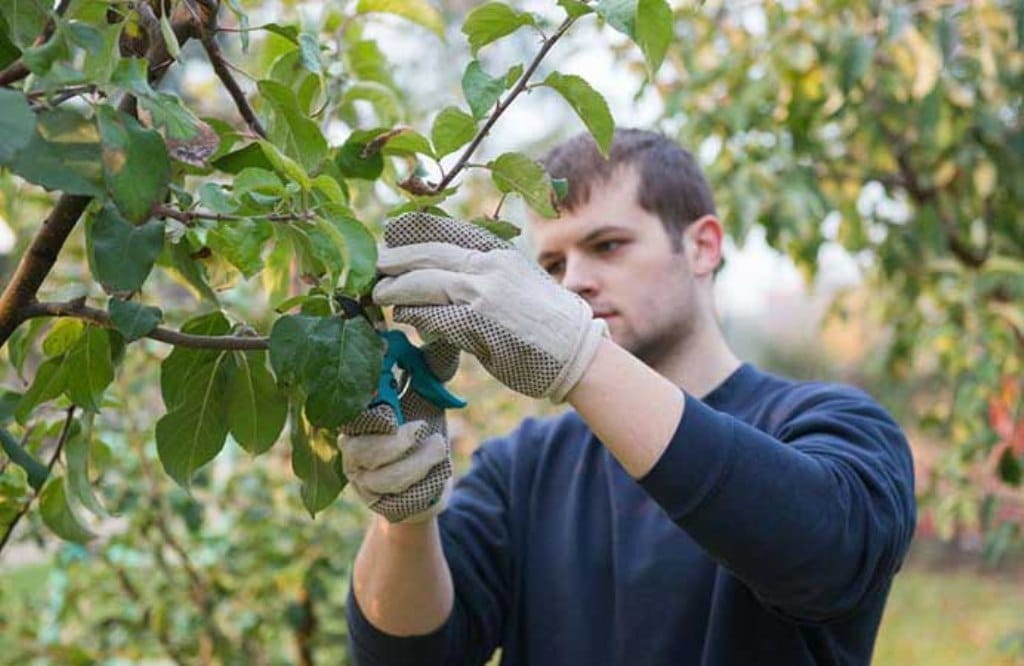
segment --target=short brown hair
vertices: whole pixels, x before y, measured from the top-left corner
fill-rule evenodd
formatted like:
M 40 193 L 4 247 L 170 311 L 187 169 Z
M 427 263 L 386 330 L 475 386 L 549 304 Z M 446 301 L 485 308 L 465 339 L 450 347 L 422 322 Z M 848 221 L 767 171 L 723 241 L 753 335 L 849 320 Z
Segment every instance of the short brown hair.
M 605 160 L 589 132 L 580 134 L 553 148 L 542 161 L 552 178 L 562 178 L 568 181 L 567 195 L 558 201 L 561 208 L 570 211 L 588 201 L 593 188 L 609 181 L 619 167 L 630 166 L 636 167 L 639 181 L 636 204 L 660 218 L 676 250 L 681 247 L 683 230 L 691 223 L 706 215 L 716 215 L 714 200 L 708 183 L 692 154 L 661 133 L 646 130 L 624 128 L 615 130 L 609 157 Z

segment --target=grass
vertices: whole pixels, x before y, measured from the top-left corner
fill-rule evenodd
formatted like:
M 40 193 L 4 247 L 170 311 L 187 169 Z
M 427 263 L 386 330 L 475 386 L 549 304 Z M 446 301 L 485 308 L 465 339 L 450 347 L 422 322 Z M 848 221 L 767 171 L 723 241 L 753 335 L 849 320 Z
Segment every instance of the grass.
M 874 666 L 1024 666 L 1024 652 L 1014 656 L 998 645 L 1009 636 L 1024 634 L 1024 567 L 1018 566 L 995 573 L 981 571 L 977 563 L 953 563 L 936 561 L 935 555 L 918 550 L 895 580 L 875 649 Z

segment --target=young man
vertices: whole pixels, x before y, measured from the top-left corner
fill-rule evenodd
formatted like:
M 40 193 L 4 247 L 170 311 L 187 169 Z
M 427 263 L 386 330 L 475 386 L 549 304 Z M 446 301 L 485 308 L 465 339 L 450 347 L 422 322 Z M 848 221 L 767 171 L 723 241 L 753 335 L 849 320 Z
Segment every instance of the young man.
M 705 179 L 689 154 L 655 132 L 618 130 L 609 161 L 602 159 L 589 137 L 577 137 L 553 151 L 546 163 L 553 175 L 570 181 L 560 218 L 531 224 L 543 271 L 505 243 L 459 220 L 409 215 L 388 224 L 375 301 L 396 306 L 395 319 L 416 326 L 427 341 L 431 365 L 443 379 L 453 373 L 457 348 L 475 354 L 493 375 L 515 391 L 568 403 L 575 409 L 556 419 L 525 421 L 516 432 L 480 446 L 468 475 L 449 493 L 450 466 L 442 413 L 412 394 L 406 398 L 407 423 L 399 428 L 385 411 L 364 414 L 341 443 L 350 481 L 380 517 L 373 522 L 357 557 L 347 612 L 356 664 L 485 664 L 498 646 L 505 665 L 625 665 L 868 664 L 890 584 L 905 554 L 915 523 L 912 464 L 905 438 L 888 414 L 864 393 L 846 386 L 793 382 L 740 362 L 726 344 L 715 319 L 712 279 L 720 261 L 723 232 Z

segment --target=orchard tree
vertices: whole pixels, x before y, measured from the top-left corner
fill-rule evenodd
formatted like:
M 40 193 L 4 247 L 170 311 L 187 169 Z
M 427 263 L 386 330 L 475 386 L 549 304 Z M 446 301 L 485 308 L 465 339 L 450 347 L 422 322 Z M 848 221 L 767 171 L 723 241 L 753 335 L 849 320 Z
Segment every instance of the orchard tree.
M 87 470 L 90 422 L 104 409 L 104 392 L 136 342 L 151 338 L 174 348 L 160 365 L 160 389 L 166 413 L 154 415 L 155 443 L 164 472 L 187 490 L 197 472 L 222 451 L 229 436 L 253 456 L 270 450 L 286 429 L 305 507 L 313 514 L 332 503 L 345 483 L 334 442 L 339 428 L 371 403 L 380 376 L 384 343 L 365 317 L 346 317 L 339 299 L 359 300 L 374 284 L 375 232 L 379 219 L 416 208 L 442 212 L 466 168 L 487 170 L 501 195 L 517 195 L 541 215 L 555 217 L 556 186 L 538 164 L 522 153 L 505 153 L 483 164 L 471 158 L 505 111 L 525 89 L 549 88 L 562 96 L 607 151 L 614 124 L 603 97 L 579 76 L 552 71 L 538 77 L 540 62 L 577 21 L 600 21 L 635 40 L 653 71 L 664 57 L 671 32 L 670 10 L 664 2 L 560 2 L 558 22 L 495 1 L 477 6 L 460 25 L 474 57 L 461 68 L 464 104 L 441 107 L 422 131 L 401 122 L 402 93 L 388 69 L 387 48 L 366 34 L 378 14 L 391 14 L 445 36 L 443 15 L 425 1 L 364 0 L 328 10 L 317 26 L 275 21 L 253 27 L 239 5 L 222 8 L 212 0 L 147 3 L 70 0 L 51 10 L 29 2 L 3 5 L 0 164 L 20 179 L 54 193 L 57 199 L 22 254 L 0 297 L 0 343 L 27 386 L 2 393 L 3 447 L 13 464 L 4 471 L 6 538 L 35 495 L 45 523 L 62 538 L 85 542 L 92 536 L 76 512 L 80 506 L 103 515 L 89 483 L 101 470 Z M 174 70 L 190 42 L 195 42 L 237 109 L 237 123 L 202 117 L 186 99 L 159 83 Z M 80 295 L 63 301 L 43 298 L 44 280 L 64 258 L 65 245 L 81 222 L 88 273 Z M 521 29 L 535 32 L 538 46 L 530 59 L 491 73 L 476 56 L 490 44 Z M 249 321 L 230 307 L 230 285 L 257 277 L 276 319 Z M 246 92 L 223 48 L 233 42 L 256 53 L 262 72 Z M 199 303 L 174 302 L 153 283 L 153 273 L 170 273 L 191 287 Z M 62 415 L 56 444 L 33 441 L 55 411 Z M 474 222 L 506 236 L 516 227 L 485 215 Z M 377 194 L 381 189 L 401 195 L 400 205 L 386 205 Z M 169 328 L 197 309 L 207 311 Z

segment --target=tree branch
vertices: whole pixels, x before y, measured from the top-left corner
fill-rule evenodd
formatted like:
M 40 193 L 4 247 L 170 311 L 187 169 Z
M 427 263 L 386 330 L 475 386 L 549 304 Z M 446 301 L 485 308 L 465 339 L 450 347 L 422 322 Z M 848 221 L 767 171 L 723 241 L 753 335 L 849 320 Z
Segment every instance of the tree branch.
M 187 211 L 161 205 L 155 205 L 151 211 L 153 216 L 160 218 L 171 218 L 188 225 L 199 219 L 218 221 L 237 221 L 249 219 L 260 219 L 275 222 L 303 220 L 310 220 L 315 217 L 311 214 L 274 214 L 247 216 L 241 216 L 200 211 Z
M 51 474 L 54 467 L 62 452 L 69 435 L 76 407 L 73 405 L 67 409 L 67 415 L 56 446 L 47 464 L 47 479 Z M 8 525 L 3 536 L 0 540 L 0 553 L 5 548 L 14 532 L 15 528 L 22 518 L 26 515 L 34 500 L 40 496 L 44 486 L 40 487 L 22 507 L 19 512 Z
M 201 42 L 216 73 L 228 91 L 243 118 L 252 131 L 262 138 L 266 138 L 266 132 L 260 122 L 249 103 L 244 93 L 229 68 L 216 40 L 216 31 L 204 31 L 201 37 Z
M 494 110 L 472 141 L 462 153 L 458 161 L 433 189 L 434 195 L 443 192 L 459 172 L 465 168 L 470 158 L 498 119 L 515 99 L 520 94 L 524 91 L 529 80 L 552 47 L 564 34 L 574 22 L 575 18 L 567 18 L 551 36 L 545 39 L 540 49 L 513 88 L 504 99 L 498 101 Z
M 158 327 L 147 333 L 146 337 L 176 346 L 200 349 L 229 350 L 264 350 L 269 348 L 269 339 L 265 337 L 251 336 L 211 336 L 186 334 L 164 328 Z M 47 316 L 79 318 L 92 324 L 106 328 L 114 328 L 109 314 L 105 311 L 90 307 L 79 301 L 67 302 L 35 302 L 24 308 L 24 319 Z

